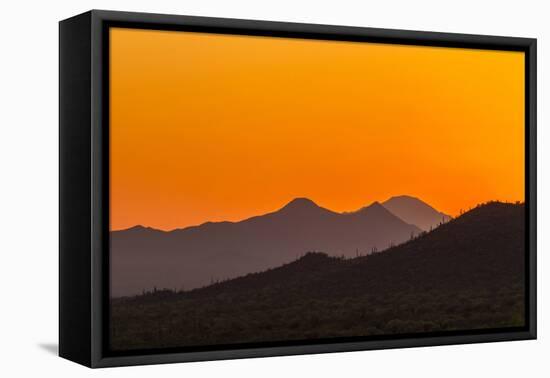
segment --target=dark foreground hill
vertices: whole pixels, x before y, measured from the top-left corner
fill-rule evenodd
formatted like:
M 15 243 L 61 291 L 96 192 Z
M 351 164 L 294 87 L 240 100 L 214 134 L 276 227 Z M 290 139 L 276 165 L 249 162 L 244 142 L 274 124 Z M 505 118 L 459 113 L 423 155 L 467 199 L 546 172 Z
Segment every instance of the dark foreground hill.
M 428 233 L 403 244 L 369 256 L 350 259 L 330 257 L 322 253 L 309 253 L 296 261 L 277 268 L 186 292 L 159 291 L 136 297 L 112 300 L 111 346 L 115 350 L 308 339 L 512 327 L 524 325 L 524 206 L 493 202 L 476 208 Z

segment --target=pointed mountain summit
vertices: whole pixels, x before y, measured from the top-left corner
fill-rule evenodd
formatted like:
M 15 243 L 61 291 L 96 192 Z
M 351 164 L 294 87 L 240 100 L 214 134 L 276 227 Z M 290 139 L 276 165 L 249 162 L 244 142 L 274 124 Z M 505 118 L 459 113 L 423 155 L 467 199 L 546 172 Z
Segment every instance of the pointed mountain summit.
M 148 233 L 146 232 L 155 233 L 163 233 L 167 231 L 165 231 L 146 226 L 140 225 L 136 225 L 125 229 L 114 231 L 116 232 L 137 233 Z
M 343 214 L 351 215 L 355 214 L 355 215 L 359 214 L 372 213 L 376 212 L 379 213 L 385 213 L 389 212 L 380 202 L 376 201 L 374 201 L 374 202 L 355 211 L 349 213 L 345 213 Z
M 382 204 L 384 207 L 407 223 L 415 225 L 421 229 L 427 231 L 438 226 L 439 224 L 448 222 L 452 217 L 437 210 L 423 201 L 413 196 L 402 195 L 392 197 Z
M 319 206 L 313 201 L 307 198 L 303 197 L 299 197 L 292 200 L 285 205 L 281 210 L 286 209 L 302 209 L 319 208 Z
M 274 213 L 286 214 L 284 215 L 307 216 L 314 216 L 324 214 L 337 214 L 333 212 L 318 205 L 313 201 L 307 198 L 303 197 L 299 197 L 292 200 L 283 207 Z

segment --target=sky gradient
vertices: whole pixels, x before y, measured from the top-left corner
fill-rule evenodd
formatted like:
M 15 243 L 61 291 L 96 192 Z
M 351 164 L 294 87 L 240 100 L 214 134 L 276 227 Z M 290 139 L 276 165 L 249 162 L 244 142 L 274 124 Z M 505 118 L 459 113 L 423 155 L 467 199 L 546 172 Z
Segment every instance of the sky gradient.
M 407 194 L 418 197 L 451 216 L 487 200 L 524 201 L 524 53 L 514 52 L 324 41 L 114 28 L 110 30 L 110 108 L 111 230 L 124 229 L 138 224 L 166 230 L 213 221 L 241 219 L 276 210 L 295 197 L 306 197 L 334 211 L 350 211 L 395 195 Z

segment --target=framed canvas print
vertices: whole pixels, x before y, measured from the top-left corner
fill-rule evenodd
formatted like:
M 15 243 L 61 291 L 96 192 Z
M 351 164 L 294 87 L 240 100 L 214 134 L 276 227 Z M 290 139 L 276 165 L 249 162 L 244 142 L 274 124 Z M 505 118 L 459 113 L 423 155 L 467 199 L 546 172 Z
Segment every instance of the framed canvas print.
M 97 367 L 527 339 L 536 338 L 536 181 L 535 177 L 536 43 L 534 39 L 101 11 L 92 11 L 60 22 L 60 356 L 91 367 Z

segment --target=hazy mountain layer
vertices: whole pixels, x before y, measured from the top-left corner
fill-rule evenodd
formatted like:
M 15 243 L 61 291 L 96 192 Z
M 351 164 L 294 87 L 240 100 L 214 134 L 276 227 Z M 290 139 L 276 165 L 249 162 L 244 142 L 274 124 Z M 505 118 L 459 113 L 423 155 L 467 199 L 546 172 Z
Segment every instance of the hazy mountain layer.
M 250 274 L 236 279 L 183 293 L 161 291 L 132 298 L 117 299 L 112 302 L 112 348 L 117 349 L 130 349 L 257 342 L 418 333 L 497 328 L 522 327 L 525 323 L 525 210 L 523 205 L 490 203 L 474 209 L 426 234 L 400 245 L 372 255 L 350 259 L 330 257 L 322 253 L 309 253 L 294 262 L 260 273 Z
M 112 296 L 133 295 L 152 288 L 189 289 L 204 286 L 214 281 L 231 278 L 277 266 L 291 261 L 309 251 L 323 251 L 334 256 L 353 256 L 370 253 L 374 249 L 381 250 L 409 239 L 421 231 L 418 227 L 405 222 L 377 202 L 356 212 L 340 214 L 320 207 L 308 199 L 298 198 L 275 212 L 237 222 L 217 222 L 166 232 L 138 226 L 129 230 L 111 232 L 111 274 Z

